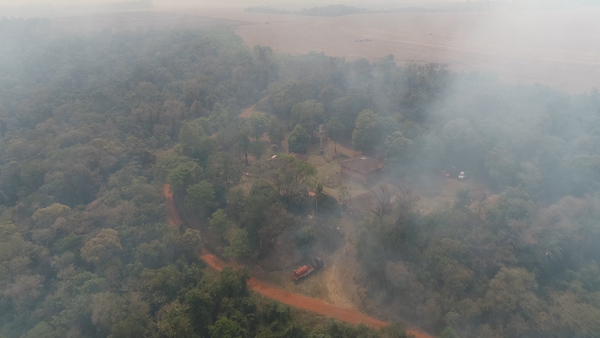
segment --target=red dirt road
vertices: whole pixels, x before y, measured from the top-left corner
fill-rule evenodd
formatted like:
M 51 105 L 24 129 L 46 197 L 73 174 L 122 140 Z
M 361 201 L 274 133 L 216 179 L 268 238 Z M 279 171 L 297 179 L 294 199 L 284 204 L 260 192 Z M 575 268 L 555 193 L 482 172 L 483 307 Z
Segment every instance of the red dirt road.
M 280 289 L 276 288 L 252 277 L 248 283 L 252 290 L 264 296 L 295 307 L 353 324 L 358 324 L 362 323 L 367 326 L 374 328 L 380 328 L 389 324 L 389 323 L 370 317 L 358 311 L 337 307 L 312 298 L 296 294 Z M 178 225 L 182 223 L 173 202 L 172 195 L 169 184 L 165 184 L 163 188 L 166 203 L 168 210 L 169 223 L 173 225 Z M 216 270 L 220 271 L 225 267 L 234 267 L 227 263 L 203 248 L 201 258 L 209 265 Z M 433 338 L 432 336 L 421 331 L 409 328 L 405 331 L 416 338 Z
M 353 324 L 358 324 L 363 323 L 369 327 L 380 328 L 389 324 L 387 323 L 370 317 L 357 311 L 339 308 L 315 299 L 285 291 L 271 286 L 252 277 L 248 283 L 252 290 L 253 290 L 267 297 L 292 306 L 303 309 L 329 317 L 332 317 Z M 209 265 L 219 271 L 224 267 L 230 266 L 217 257 L 205 250 L 204 249 L 201 258 Z

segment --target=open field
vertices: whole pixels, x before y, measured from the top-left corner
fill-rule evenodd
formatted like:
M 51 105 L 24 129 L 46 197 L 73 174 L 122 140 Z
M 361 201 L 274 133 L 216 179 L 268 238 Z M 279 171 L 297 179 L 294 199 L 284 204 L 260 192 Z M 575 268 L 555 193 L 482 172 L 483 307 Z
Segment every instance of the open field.
M 585 10 L 530 12 L 440 13 L 410 13 L 357 15 L 329 18 L 313 18 L 257 24 L 239 26 L 236 31 L 250 47 L 257 44 L 270 46 L 277 52 L 294 54 L 315 51 L 352 60 L 362 58 L 377 60 L 391 53 L 397 62 L 429 63 L 434 62 L 447 64 L 449 69 L 459 71 L 481 71 L 497 73 L 502 80 L 517 84 L 528 84 L 539 83 L 552 87 L 575 92 L 600 87 L 600 27 L 597 23 L 600 18 L 600 11 L 596 9 Z
M 190 15 L 183 13 L 172 13 L 149 11 L 128 11 L 126 12 L 89 14 L 75 16 L 68 16 L 52 18 L 53 25 L 58 28 L 66 30 L 81 31 L 101 31 L 105 30 L 114 31 L 146 29 L 163 29 L 186 28 L 203 28 L 216 25 L 231 26 L 237 26 L 243 23 L 233 20 L 201 16 L 197 15 Z
M 496 73 L 501 80 L 515 84 L 540 84 L 571 92 L 583 92 L 600 87 L 600 22 L 600 8 L 588 8 L 557 11 L 510 11 L 368 14 L 333 17 L 318 17 L 244 12 L 244 5 L 211 3 L 192 6 L 158 5 L 152 10 L 97 14 L 54 18 L 55 25 L 74 30 L 89 29 L 94 30 L 107 29 L 174 28 L 179 27 L 198 28 L 217 24 L 235 27 L 237 33 L 250 48 L 256 44 L 270 46 L 276 52 L 292 54 L 319 52 L 349 60 L 363 58 L 374 61 L 391 54 L 399 64 L 410 63 L 443 63 L 452 71 L 471 71 Z
M 191 8 L 161 7 L 156 9 L 245 22 L 235 29 L 249 47 L 259 44 L 270 46 L 276 52 L 293 54 L 308 53 L 312 51 L 352 60 L 363 58 L 373 61 L 392 54 L 398 63 L 444 63 L 453 71 L 476 71 L 497 73 L 501 80 L 516 84 L 540 84 L 572 92 L 580 92 L 600 87 L 600 24 L 600 8 L 588 8 L 557 10 L 520 10 L 510 11 L 366 14 L 336 17 L 317 17 L 243 12 L 243 5 L 218 5 Z

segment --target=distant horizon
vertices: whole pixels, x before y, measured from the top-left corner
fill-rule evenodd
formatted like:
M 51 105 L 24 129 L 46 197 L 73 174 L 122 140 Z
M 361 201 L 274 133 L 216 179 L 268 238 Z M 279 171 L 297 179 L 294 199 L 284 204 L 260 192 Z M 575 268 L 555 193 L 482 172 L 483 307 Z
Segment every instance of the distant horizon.
M 224 9 L 236 7 L 240 8 L 258 6 L 264 6 L 270 8 L 288 10 L 299 10 L 305 8 L 319 7 L 340 4 L 348 6 L 379 10 L 407 7 L 422 7 L 433 8 L 450 4 L 458 5 L 469 2 L 474 3 L 483 2 L 500 5 L 508 4 L 517 8 L 569 8 L 583 6 L 600 6 L 596 1 L 590 0 L 569 1 L 565 0 L 546 1 L 534 0 L 502 0 L 490 2 L 482 0 L 463 1 L 443 0 L 381 0 L 370 2 L 355 0 L 340 1 L 336 0 L 315 1 L 281 0 L 206 0 L 197 1 L 189 0 L 151 0 L 153 7 L 161 10 L 178 9 L 183 7 L 200 8 L 207 6 L 214 8 L 222 5 Z M 0 17 L 45 17 L 86 14 L 102 11 L 111 10 L 110 5 L 132 3 L 137 0 L 29 0 L 22 1 L 18 0 L 0 0 Z

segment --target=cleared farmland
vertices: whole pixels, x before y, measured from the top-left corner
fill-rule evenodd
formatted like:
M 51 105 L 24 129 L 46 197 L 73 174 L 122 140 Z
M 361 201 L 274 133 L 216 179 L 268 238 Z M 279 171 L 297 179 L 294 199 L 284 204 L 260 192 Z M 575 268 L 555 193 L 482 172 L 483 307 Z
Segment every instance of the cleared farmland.
M 239 26 L 236 30 L 249 47 L 257 44 L 270 46 L 277 52 L 294 54 L 315 51 L 352 60 L 362 58 L 377 60 L 392 54 L 399 63 L 407 62 L 424 63 L 434 62 L 447 64 L 449 69 L 460 71 L 480 71 L 496 73 L 501 79 L 512 83 L 523 84 L 538 83 L 572 92 L 585 91 L 600 85 L 600 24 L 600 11 L 595 8 L 563 11 L 526 11 L 504 12 L 366 14 L 329 18 L 306 17 L 302 20 L 297 17 L 290 17 L 289 21 L 285 21 L 285 15 L 263 15 L 259 17 L 268 21 L 258 22 L 259 16 L 245 13 L 238 18 L 254 23 Z
M 244 5 L 210 3 L 193 6 L 159 5 L 151 11 L 122 12 L 54 18 L 55 23 L 64 28 L 80 30 L 159 28 L 187 27 L 196 28 L 218 24 L 236 27 L 236 32 L 248 46 L 261 45 L 269 46 L 276 52 L 291 54 L 318 52 L 351 60 L 362 58 L 374 61 L 391 54 L 398 63 L 444 63 L 450 70 L 486 72 L 497 74 L 501 80 L 515 84 L 540 84 L 571 92 L 584 92 L 600 86 L 600 8 L 588 8 L 557 11 L 510 11 L 366 14 L 337 17 L 318 17 L 244 12 Z

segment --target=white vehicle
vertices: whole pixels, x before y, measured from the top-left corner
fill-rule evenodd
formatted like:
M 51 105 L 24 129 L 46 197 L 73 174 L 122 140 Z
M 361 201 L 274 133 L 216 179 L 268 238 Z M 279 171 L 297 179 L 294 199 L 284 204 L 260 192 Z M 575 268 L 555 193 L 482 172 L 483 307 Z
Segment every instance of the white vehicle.
M 463 171 L 461 171 L 458 176 L 458 179 L 462 180 L 463 179 L 466 177 L 465 174 L 465 172 Z

